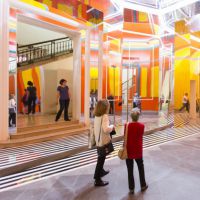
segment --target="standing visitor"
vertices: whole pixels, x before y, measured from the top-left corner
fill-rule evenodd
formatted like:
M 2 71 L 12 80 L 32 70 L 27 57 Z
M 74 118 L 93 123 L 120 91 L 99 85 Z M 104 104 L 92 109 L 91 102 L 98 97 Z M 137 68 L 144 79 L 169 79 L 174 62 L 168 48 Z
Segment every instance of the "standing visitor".
M 131 194 L 134 194 L 135 184 L 133 172 L 134 160 L 136 161 L 138 167 L 140 180 L 141 191 L 145 191 L 148 187 L 145 180 L 145 176 L 143 160 L 143 142 L 144 126 L 143 124 L 138 122 L 139 116 L 139 111 L 133 110 L 131 113 L 132 122 L 125 125 L 125 134 L 127 128 L 127 146 L 126 144 L 127 151 L 127 157 L 126 162 L 128 174 L 128 179 L 129 189 Z
M 136 108 L 138 105 L 138 94 L 136 92 L 133 98 L 133 108 Z
M 37 95 L 36 91 L 37 91 L 36 87 L 32 85 L 34 84 L 30 81 L 27 82 L 28 88 L 27 86 L 28 96 L 28 113 L 26 114 L 30 114 L 32 111 L 32 114 L 35 114 L 36 101 Z
M 181 111 L 185 108 L 186 108 L 186 111 L 189 112 L 189 100 L 188 93 L 184 93 L 186 94 L 183 96 L 182 104 L 183 104 L 181 108 L 178 110 Z
M 15 98 L 13 94 L 12 93 L 9 97 L 9 127 L 16 126 L 16 103 Z
M 59 103 L 60 107 L 58 113 L 57 113 L 55 121 L 58 121 L 64 109 L 64 120 L 66 121 L 70 121 L 68 114 L 68 110 L 70 101 L 70 97 L 69 88 L 67 85 L 67 81 L 65 79 L 61 79 L 59 83 L 60 83 L 60 86 L 57 87 L 57 100 Z
M 94 177 L 95 181 L 94 185 L 97 186 L 105 186 L 109 184 L 107 181 L 103 181 L 101 178 L 109 173 L 109 171 L 104 170 L 104 164 L 106 157 L 107 154 L 109 154 L 111 152 L 109 147 L 106 155 L 103 155 L 102 155 L 101 151 L 105 146 L 112 146 L 110 134 L 114 129 L 114 125 L 110 125 L 109 122 L 108 111 L 109 113 L 109 102 L 106 100 L 102 100 L 98 101 L 96 106 L 95 109 L 94 129 L 95 140 L 97 148 L 97 152 L 98 156 Z
M 93 90 L 91 90 L 90 95 L 90 118 L 93 118 L 94 114 L 92 113 L 94 113 L 94 109 L 96 104 L 96 101 L 95 94 Z
M 162 110 L 162 106 L 164 102 L 165 99 L 163 93 L 160 99 L 160 112 Z
M 109 114 L 114 114 L 114 98 L 112 94 L 110 94 L 107 98 L 110 104 Z

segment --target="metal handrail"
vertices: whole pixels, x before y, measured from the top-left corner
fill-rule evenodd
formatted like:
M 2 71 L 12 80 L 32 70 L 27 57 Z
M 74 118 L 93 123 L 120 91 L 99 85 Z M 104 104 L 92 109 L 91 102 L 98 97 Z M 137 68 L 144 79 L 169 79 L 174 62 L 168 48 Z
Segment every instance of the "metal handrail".
M 51 42 L 55 42 L 61 40 L 67 39 L 72 40 L 68 37 L 63 37 L 65 38 L 62 38 L 50 40 L 45 41 L 41 42 L 34 43 L 26 45 L 19 45 L 18 43 L 17 47 L 19 48 L 23 48 L 28 46 L 32 46 L 42 44 Z
M 23 66 L 21 65 L 26 65 L 54 58 L 57 56 L 73 53 L 73 44 L 72 40 L 68 37 L 64 37 L 66 38 L 62 38 L 53 40 L 43 41 L 45 42 L 34 43 L 27 45 L 21 45 L 23 46 L 18 45 L 17 51 L 18 61 L 18 67 Z

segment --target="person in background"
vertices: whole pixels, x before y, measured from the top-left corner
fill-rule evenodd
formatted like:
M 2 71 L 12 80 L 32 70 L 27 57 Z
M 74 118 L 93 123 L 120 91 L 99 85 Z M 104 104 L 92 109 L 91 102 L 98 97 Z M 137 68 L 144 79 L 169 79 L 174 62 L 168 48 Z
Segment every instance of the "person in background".
M 25 114 L 29 111 L 27 110 L 28 106 L 28 92 L 26 88 L 24 91 L 24 94 L 21 101 L 22 101 L 23 105 L 23 114 Z
M 162 110 L 162 106 L 164 102 L 165 99 L 163 93 L 160 99 L 160 112 Z
M 138 94 L 136 92 L 133 98 L 133 108 L 136 108 L 138 105 Z
M 37 94 L 36 92 L 37 90 L 35 86 L 33 86 L 33 82 L 29 81 L 27 82 L 28 88 L 27 86 L 28 96 L 28 113 L 26 114 L 30 114 L 32 111 L 32 114 L 35 114 L 35 110 L 36 104 Z
M 110 104 L 109 114 L 114 114 L 114 98 L 112 94 L 110 94 L 107 98 Z
M 141 191 L 145 191 L 148 187 L 148 185 L 146 184 L 144 168 L 143 159 L 143 140 L 144 128 L 145 128 L 143 124 L 138 122 L 139 116 L 140 113 L 138 108 L 136 108 L 132 110 L 131 114 L 132 122 L 125 125 L 125 128 L 124 133 L 126 133 L 126 128 L 128 128 L 127 141 L 127 151 L 128 157 L 126 160 L 127 169 L 128 173 L 128 182 L 130 193 L 130 194 L 134 194 L 135 184 L 133 172 L 134 160 L 136 161 L 138 167 L 140 180 Z
M 94 109 L 96 104 L 96 100 L 94 91 L 92 90 L 91 89 L 90 96 L 90 118 L 94 117 L 93 116 Z
M 188 113 L 189 111 L 189 100 L 188 93 L 184 93 L 186 94 L 183 96 L 182 104 L 183 104 L 181 108 L 180 107 L 179 111 L 182 111 L 185 107 Z
M 16 103 L 14 94 L 10 94 L 12 95 L 9 95 L 9 127 L 16 126 Z
M 58 113 L 57 113 L 55 121 L 57 122 L 60 118 L 61 115 L 64 109 L 64 120 L 66 121 L 70 121 L 68 114 L 68 110 L 70 101 L 70 97 L 69 88 L 67 85 L 67 81 L 65 79 L 61 79 L 59 83 L 60 83 L 60 86 L 57 87 L 57 100 L 59 103 L 60 107 Z
M 95 108 L 94 130 L 95 139 L 97 147 L 101 147 L 107 144 L 111 141 L 110 133 L 115 129 L 114 126 L 109 124 L 109 119 L 108 115 L 109 109 L 109 102 L 106 100 L 99 100 Z M 104 164 L 106 157 L 107 156 L 102 156 L 98 155 L 98 157 L 95 172 L 94 177 L 95 181 L 94 185 L 97 186 L 105 186 L 109 184 L 107 181 L 103 181 L 101 178 L 109 173 L 109 171 L 104 170 Z M 100 138 L 99 136 L 100 134 Z

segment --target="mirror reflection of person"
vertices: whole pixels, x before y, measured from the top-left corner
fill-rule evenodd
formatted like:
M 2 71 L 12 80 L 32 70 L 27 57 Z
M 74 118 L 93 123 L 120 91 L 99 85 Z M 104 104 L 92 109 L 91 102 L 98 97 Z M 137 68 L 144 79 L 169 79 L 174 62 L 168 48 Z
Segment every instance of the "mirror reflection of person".
M 12 95 L 9 95 L 9 127 L 16 126 L 16 103 L 14 94 L 10 94 Z
M 28 85 L 27 89 L 28 93 L 28 113 L 26 114 L 30 114 L 32 111 L 32 114 L 35 114 L 36 101 L 37 97 L 37 92 L 36 94 L 37 89 L 36 88 L 33 84 L 33 82 L 29 81 L 28 81 L 27 85 Z
M 70 121 L 68 114 L 68 110 L 70 101 L 70 97 L 69 88 L 67 85 L 67 81 L 65 79 L 61 79 L 59 83 L 60 83 L 60 86 L 57 87 L 57 100 L 59 103 L 60 107 L 58 113 L 57 113 L 55 121 L 58 121 L 60 119 L 60 115 L 61 117 L 63 110 L 64 112 L 64 120 L 66 121 Z
M 114 98 L 112 94 L 110 94 L 107 98 L 109 102 L 110 105 L 109 114 L 114 114 Z
M 181 111 L 185 108 L 186 108 L 186 111 L 189 112 L 189 100 L 188 93 L 184 93 L 186 94 L 183 96 L 182 104 L 183 104 L 181 108 L 178 110 Z
M 160 99 L 160 112 L 162 110 L 162 106 L 164 102 L 165 97 L 164 97 L 163 93 Z

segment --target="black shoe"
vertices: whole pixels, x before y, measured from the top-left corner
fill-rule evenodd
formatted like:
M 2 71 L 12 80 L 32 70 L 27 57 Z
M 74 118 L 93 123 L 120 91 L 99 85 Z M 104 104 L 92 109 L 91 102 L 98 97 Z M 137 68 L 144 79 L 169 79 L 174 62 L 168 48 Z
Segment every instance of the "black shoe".
M 109 184 L 109 182 L 100 180 L 101 181 L 95 181 L 94 186 L 97 187 L 101 187 L 105 186 Z
M 72 121 L 69 119 L 65 119 L 65 121 Z
M 107 173 L 108 175 L 110 171 L 108 170 L 109 171 L 103 170 L 101 174 L 101 177 L 103 177 L 107 175 Z
M 142 187 L 141 190 L 143 193 L 146 189 L 147 191 L 148 186 L 149 185 L 146 185 Z
M 133 195 L 134 193 L 134 189 L 130 189 L 129 192 L 129 194 Z

